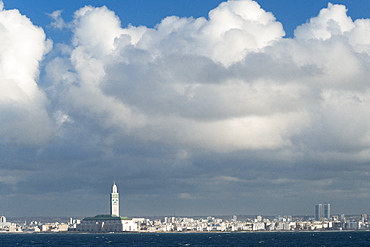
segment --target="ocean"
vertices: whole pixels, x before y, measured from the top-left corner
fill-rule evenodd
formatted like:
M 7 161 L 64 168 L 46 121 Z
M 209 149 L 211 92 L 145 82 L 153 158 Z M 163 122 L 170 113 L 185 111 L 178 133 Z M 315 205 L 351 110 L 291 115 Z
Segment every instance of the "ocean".
M 188 246 L 218 246 L 222 247 L 233 246 L 316 246 L 324 247 L 339 246 L 370 246 L 370 232 L 366 231 L 361 231 L 339 232 L 332 231 L 328 232 L 264 232 L 242 233 L 129 233 L 107 234 L 87 234 L 65 233 L 36 233 L 25 234 L 9 233 L 0 234 L 0 247 L 29 246 L 38 246 L 42 247 L 57 246 L 76 246 L 83 247 L 118 246 L 128 246 L 132 247 L 139 246 L 168 247 L 177 246 L 175 247 Z

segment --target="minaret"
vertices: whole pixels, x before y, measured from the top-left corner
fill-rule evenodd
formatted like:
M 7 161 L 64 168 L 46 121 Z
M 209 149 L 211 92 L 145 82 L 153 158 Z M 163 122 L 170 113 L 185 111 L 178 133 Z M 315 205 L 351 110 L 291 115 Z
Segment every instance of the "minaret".
M 117 190 L 117 185 L 116 187 L 115 181 L 112 187 L 112 191 L 110 197 L 110 214 L 113 216 L 119 216 L 119 194 Z

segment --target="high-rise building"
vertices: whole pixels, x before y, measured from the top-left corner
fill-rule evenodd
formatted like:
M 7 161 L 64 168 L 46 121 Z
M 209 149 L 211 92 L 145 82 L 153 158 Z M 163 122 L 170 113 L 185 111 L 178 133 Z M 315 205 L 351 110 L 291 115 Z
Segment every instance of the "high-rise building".
M 115 181 L 112 187 L 112 191 L 110 195 L 110 215 L 115 216 L 119 216 L 119 195 L 116 184 L 115 185 Z
M 322 218 L 329 219 L 330 219 L 331 215 L 331 212 L 330 203 L 326 203 L 324 204 L 319 204 L 315 205 L 315 220 L 321 220 Z
M 330 219 L 331 215 L 330 208 L 330 203 L 326 203 L 324 204 L 323 205 L 323 218 Z
M 323 216 L 323 206 L 322 204 L 318 204 L 316 205 L 315 206 L 315 220 L 317 220 L 317 221 L 321 219 Z

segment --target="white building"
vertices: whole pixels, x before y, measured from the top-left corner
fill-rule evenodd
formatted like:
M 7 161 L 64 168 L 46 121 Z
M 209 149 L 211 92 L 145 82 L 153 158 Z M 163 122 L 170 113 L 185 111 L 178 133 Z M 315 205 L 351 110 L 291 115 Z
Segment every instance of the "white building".
M 119 217 L 119 194 L 117 189 L 117 185 L 114 182 L 110 196 L 110 215 L 98 215 L 94 217 L 87 217 L 83 219 L 80 223 L 76 225 L 76 231 L 85 232 L 113 232 L 134 231 L 138 231 L 138 226 L 134 221 L 129 218 L 125 217 Z
M 137 224 L 134 222 L 129 218 L 125 217 L 121 217 L 109 215 L 98 215 L 94 217 L 87 217 L 82 220 L 80 224 L 77 225 L 76 230 L 82 232 L 116 232 L 133 231 L 138 231 Z
M 112 191 L 110 195 L 110 215 L 115 216 L 119 216 L 119 195 L 116 184 L 115 185 L 115 181 L 112 187 Z
M 0 219 L 0 223 L 6 223 L 6 217 L 5 216 L 1 216 Z

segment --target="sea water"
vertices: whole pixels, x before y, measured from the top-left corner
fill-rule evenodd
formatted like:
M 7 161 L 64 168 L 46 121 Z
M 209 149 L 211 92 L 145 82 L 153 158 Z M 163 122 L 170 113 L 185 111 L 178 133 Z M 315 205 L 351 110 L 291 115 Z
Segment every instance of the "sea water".
M 96 247 L 101 246 L 128 246 L 132 247 L 139 246 L 151 246 L 155 247 L 174 246 L 221 246 L 219 247 L 236 246 L 318 246 L 322 247 L 337 246 L 370 246 L 370 232 L 364 231 L 342 232 L 264 232 L 242 233 L 139 233 L 97 234 L 56 233 L 44 234 L 40 233 L 34 234 L 20 234 L 12 233 L 0 234 L 0 247 L 15 246 L 77 246 L 88 247 L 92 246 Z

